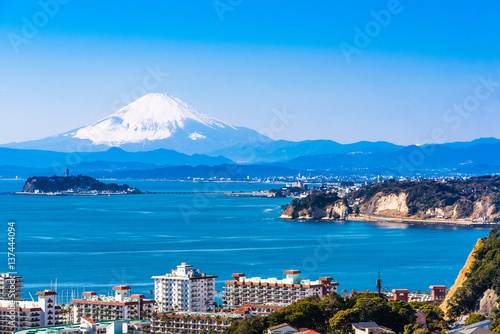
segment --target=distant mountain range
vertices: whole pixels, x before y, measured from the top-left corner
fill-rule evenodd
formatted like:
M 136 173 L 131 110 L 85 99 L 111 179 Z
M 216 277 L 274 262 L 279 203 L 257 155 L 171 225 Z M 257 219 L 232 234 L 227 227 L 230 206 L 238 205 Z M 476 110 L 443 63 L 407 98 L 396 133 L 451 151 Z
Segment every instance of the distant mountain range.
M 33 141 L 0 145 L 0 176 L 4 177 L 32 172 L 59 174 L 68 166 L 76 173 L 86 173 L 90 175 L 118 175 L 135 178 L 145 174 L 156 178 L 169 173 L 179 175 L 190 172 L 199 174 L 195 177 L 209 177 L 217 168 L 192 168 L 199 166 L 214 166 L 238 164 L 253 166 L 251 175 L 264 175 L 263 170 L 267 169 L 269 175 L 296 173 L 339 175 L 439 175 L 450 174 L 479 175 L 500 173 L 500 140 L 495 138 L 483 138 L 468 142 L 459 142 L 443 144 L 428 144 L 421 146 L 403 146 L 385 142 L 360 142 L 349 144 L 342 144 L 329 140 L 312 140 L 297 142 L 282 140 L 275 141 L 247 128 L 234 126 L 197 111 L 179 99 L 166 94 L 149 94 L 93 124 L 58 135 Z M 196 171 L 206 171 L 200 174 Z
M 105 151 L 112 147 L 118 147 L 130 152 L 147 151 L 162 149 L 176 150 L 181 153 L 190 154 L 205 154 L 218 150 L 237 145 L 246 145 L 253 137 L 265 142 L 271 140 L 248 128 L 234 126 L 202 113 L 191 107 L 179 99 L 166 94 L 151 93 L 144 96 L 114 113 L 90 125 L 69 131 L 65 133 L 38 140 L 2 145 L 9 148 L 49 150 L 61 152 L 90 151 Z

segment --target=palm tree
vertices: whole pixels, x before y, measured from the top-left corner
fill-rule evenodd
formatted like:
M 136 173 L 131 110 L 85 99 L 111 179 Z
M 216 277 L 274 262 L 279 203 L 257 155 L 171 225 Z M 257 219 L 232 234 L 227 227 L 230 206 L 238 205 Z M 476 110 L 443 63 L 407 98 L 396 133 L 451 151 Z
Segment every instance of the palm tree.
M 162 314 L 161 321 L 164 328 L 165 330 L 165 325 L 166 325 L 168 320 L 166 315 L 164 314 Z

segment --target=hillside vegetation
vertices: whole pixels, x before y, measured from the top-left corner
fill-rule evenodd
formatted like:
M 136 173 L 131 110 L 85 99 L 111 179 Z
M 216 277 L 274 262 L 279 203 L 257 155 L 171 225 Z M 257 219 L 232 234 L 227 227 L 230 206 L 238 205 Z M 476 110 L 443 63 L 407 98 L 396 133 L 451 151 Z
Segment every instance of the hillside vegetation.
M 474 260 L 470 266 L 469 272 L 466 275 L 466 279 L 460 287 L 450 297 L 447 303 L 447 315 L 455 318 L 463 314 L 469 313 L 473 311 L 476 305 L 477 301 L 481 299 L 486 290 L 493 289 L 497 295 L 500 295 L 500 230 L 497 228 L 491 230 L 489 236 L 482 239 L 480 244 L 474 252 Z M 495 320 L 490 329 L 496 334 L 500 334 L 500 312 L 496 306 L 490 311 Z
M 414 302 L 410 303 L 399 301 L 387 300 L 378 296 L 374 293 L 354 293 L 350 296 L 343 297 L 333 292 L 329 297 L 321 300 L 317 296 L 309 297 L 262 318 L 250 318 L 235 323 L 223 333 L 226 334 L 261 334 L 265 329 L 279 324 L 286 323 L 296 328 L 307 328 L 322 333 L 332 333 L 345 334 L 351 330 L 351 324 L 355 322 L 374 321 L 378 324 L 402 333 L 410 334 L 418 330 L 422 333 L 428 332 L 413 325 L 417 308 L 427 314 L 427 324 L 430 331 L 439 330 L 446 328 L 446 323 L 443 318 L 443 312 L 438 307 L 423 303 Z
M 410 217 L 427 218 L 431 216 L 445 216 L 455 219 L 476 219 L 493 220 L 499 218 L 500 208 L 500 176 L 485 176 L 465 179 L 455 179 L 443 181 L 439 180 L 399 181 L 394 180 L 367 185 L 352 194 L 349 198 L 360 199 L 360 212 L 368 214 L 377 213 L 377 202 L 380 198 L 385 196 L 406 194 L 406 212 L 393 210 L 392 214 Z
M 309 216 L 316 218 L 328 219 L 328 209 L 336 205 L 340 205 L 339 201 L 343 201 L 348 207 L 341 210 L 348 215 L 344 216 L 361 215 L 366 216 L 424 220 L 429 219 L 475 221 L 479 222 L 500 221 L 500 176 L 485 176 L 465 179 L 438 180 L 430 179 L 406 181 L 400 181 L 392 180 L 365 185 L 341 200 L 336 194 L 312 194 L 302 199 L 293 201 L 286 209 L 282 218 L 302 218 L 300 212 L 309 212 Z
M 32 177 L 27 180 L 23 188 L 22 192 L 29 193 L 33 193 L 36 191 L 43 193 L 51 193 L 69 191 L 73 191 L 77 192 L 84 191 L 96 191 L 101 192 L 105 191 L 112 192 L 134 193 L 135 194 L 140 193 L 139 189 L 129 187 L 128 185 L 118 185 L 113 183 L 109 184 L 106 184 L 91 177 L 79 175 L 75 176 L 62 177 L 58 176 L 48 177 Z

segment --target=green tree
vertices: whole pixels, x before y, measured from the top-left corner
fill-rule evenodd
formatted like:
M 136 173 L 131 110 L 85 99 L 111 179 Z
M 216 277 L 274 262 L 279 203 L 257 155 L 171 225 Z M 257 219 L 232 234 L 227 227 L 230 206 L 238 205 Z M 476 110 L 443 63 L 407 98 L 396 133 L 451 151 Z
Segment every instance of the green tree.
M 350 332 L 351 328 L 351 324 L 354 323 L 359 322 L 361 317 L 361 312 L 357 309 L 349 309 L 340 311 L 333 317 L 329 320 L 330 327 L 335 330 L 342 334 L 346 334 Z
M 486 318 L 484 315 L 480 314 L 471 314 L 467 319 L 465 323 L 465 325 L 468 325 L 476 323 L 487 319 Z

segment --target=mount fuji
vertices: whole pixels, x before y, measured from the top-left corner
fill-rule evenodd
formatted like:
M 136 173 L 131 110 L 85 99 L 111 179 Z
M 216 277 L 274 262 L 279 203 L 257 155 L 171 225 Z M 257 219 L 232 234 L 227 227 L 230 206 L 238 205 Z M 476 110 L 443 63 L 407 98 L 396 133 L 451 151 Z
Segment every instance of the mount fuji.
M 112 114 L 90 125 L 61 134 L 38 140 L 2 145 L 9 148 L 47 150 L 63 152 L 74 152 L 103 151 L 115 146 L 130 152 L 145 151 L 160 149 L 169 149 L 188 154 L 205 154 L 230 147 L 241 146 L 257 138 L 264 142 L 272 142 L 272 140 L 253 130 L 243 127 L 237 127 L 200 112 L 179 99 L 168 94 L 151 93 L 144 96 Z

